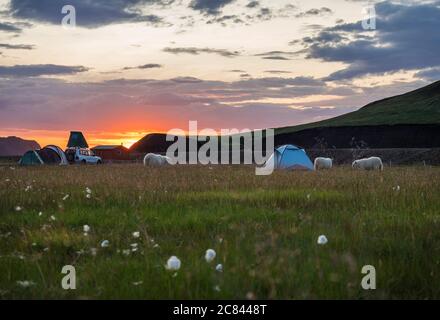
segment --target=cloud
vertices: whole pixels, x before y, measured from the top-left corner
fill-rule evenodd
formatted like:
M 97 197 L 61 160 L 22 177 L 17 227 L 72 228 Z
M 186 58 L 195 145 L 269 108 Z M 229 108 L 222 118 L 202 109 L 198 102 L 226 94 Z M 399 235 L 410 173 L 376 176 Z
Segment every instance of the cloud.
M 18 27 L 18 26 L 11 23 L 4 23 L 0 22 L 0 31 L 8 32 L 13 33 L 20 33 L 22 30 L 22 28 Z
M 146 64 L 134 67 L 124 67 L 123 70 L 142 69 L 147 69 L 160 68 L 164 67 L 162 65 L 153 63 L 148 63 L 150 64 Z
M 328 14 L 332 14 L 333 12 L 330 8 L 326 7 L 321 7 L 323 8 L 316 8 L 312 9 L 296 14 L 296 16 L 297 18 L 315 16 L 320 16 Z
M 236 0 L 194 0 L 190 3 L 190 7 L 195 10 L 211 15 L 217 15 L 220 13 L 220 9 L 229 4 L 235 1 Z
M 255 8 L 259 6 L 260 6 L 260 5 L 259 1 L 251 1 L 245 6 L 248 8 Z
M 6 78 L 29 77 L 35 77 L 55 75 L 69 75 L 78 73 L 88 71 L 88 68 L 81 66 L 66 66 L 58 65 L 47 64 L 43 65 L 26 65 L 4 66 L 0 66 L 0 78 Z
M 16 45 L 12 44 L 8 44 L 0 43 L 0 48 L 16 50 L 32 50 L 36 47 L 33 45 L 28 45 L 18 44 Z
M 28 0 L 10 0 L 10 14 L 16 18 L 38 21 L 54 24 L 60 24 L 64 15 L 61 13 L 61 9 L 67 4 L 73 5 L 76 10 L 76 18 L 77 26 L 81 27 L 92 28 L 115 23 L 134 22 L 145 22 L 154 25 L 159 25 L 163 23 L 162 18 L 155 15 L 143 15 L 140 7 L 147 4 L 157 4 L 168 5 L 173 1 L 159 0 L 95 0 L 91 1 L 87 0 L 72 0 L 68 2 L 64 0 L 40 0 L 36 1 Z
M 303 43 L 306 47 L 304 51 L 308 59 L 319 59 L 325 61 L 346 63 L 347 67 L 331 74 L 326 80 L 339 80 L 350 79 L 370 75 L 382 75 L 387 73 L 434 68 L 440 66 L 440 33 L 436 31 L 440 29 L 440 1 L 428 3 L 412 3 L 408 5 L 385 2 L 376 4 L 377 31 L 373 32 L 363 30 L 361 22 L 341 24 L 329 28 L 325 28 L 315 37 L 303 38 Z
M 232 51 L 224 49 L 203 48 L 191 47 L 176 47 L 174 48 L 168 47 L 163 49 L 163 51 L 168 53 L 175 54 L 185 54 L 198 55 L 203 53 L 212 54 L 216 54 L 221 56 L 230 58 L 233 57 L 239 56 L 241 54 L 237 51 Z
M 293 73 L 289 71 L 279 70 L 267 70 L 263 72 L 266 72 L 264 73 L 275 74 L 288 74 Z
M 416 77 L 420 79 L 424 79 L 431 82 L 440 80 L 440 67 L 435 67 L 437 68 L 431 68 L 420 71 L 415 74 Z
M 255 54 L 255 56 L 260 57 L 262 57 L 262 59 L 271 60 L 289 60 L 291 59 L 285 56 L 290 56 L 298 54 L 296 52 L 286 51 L 269 51 L 271 52 L 266 52 L 258 54 Z

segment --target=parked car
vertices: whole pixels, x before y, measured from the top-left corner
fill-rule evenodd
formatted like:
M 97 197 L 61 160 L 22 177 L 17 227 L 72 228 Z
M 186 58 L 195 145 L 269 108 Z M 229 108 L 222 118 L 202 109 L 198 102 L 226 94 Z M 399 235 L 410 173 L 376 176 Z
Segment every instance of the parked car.
M 102 160 L 101 157 L 95 156 L 95 154 L 90 149 L 84 148 L 68 148 L 65 152 L 67 159 L 69 163 L 88 164 L 102 164 Z

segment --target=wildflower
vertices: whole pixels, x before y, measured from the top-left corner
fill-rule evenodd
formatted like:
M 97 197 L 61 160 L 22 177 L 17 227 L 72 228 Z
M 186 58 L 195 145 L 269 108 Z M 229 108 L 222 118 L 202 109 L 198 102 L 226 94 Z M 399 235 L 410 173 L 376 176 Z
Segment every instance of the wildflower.
M 173 256 L 169 258 L 167 262 L 166 269 L 171 271 L 175 271 L 179 270 L 181 266 L 181 262 L 180 259 L 175 256 Z
M 160 247 L 159 244 L 156 244 L 152 247 L 155 248 L 159 248 Z
M 128 256 L 130 255 L 130 249 L 126 249 L 122 250 L 123 255 Z
M 317 243 L 320 245 L 324 245 L 328 243 L 328 240 L 326 236 L 324 235 L 320 235 L 318 238 Z
M 83 228 L 84 233 L 86 233 L 90 232 L 91 229 L 89 225 L 84 225 Z
M 68 194 L 66 194 L 63 198 L 62 200 L 65 201 L 71 196 Z
M 109 247 L 109 243 L 110 244 L 108 240 L 105 240 L 101 242 L 101 247 L 104 248 Z
M 52 221 L 56 221 L 56 217 L 53 215 L 51 215 L 50 218 Z
M 222 264 L 218 264 L 216 267 L 216 271 L 219 272 L 223 272 L 223 265 Z
M 216 292 L 220 292 L 221 290 L 219 286 L 217 284 L 214 288 L 214 289 Z
M 88 187 L 87 186 L 85 190 L 86 194 L 91 194 L 92 192 L 92 190 Z
M 16 206 L 15 209 L 15 211 L 19 212 L 22 211 L 22 207 L 20 206 Z
M 40 218 L 43 214 L 44 213 L 40 211 L 38 214 L 39 217 L 40 215 Z
M 86 194 L 86 198 L 89 199 L 91 199 L 91 194 Z
M 214 260 L 216 256 L 216 252 L 212 249 L 208 249 L 206 252 L 205 256 L 205 260 L 209 263 L 213 261 Z
M 36 284 L 32 281 L 25 280 L 23 281 L 17 281 L 16 283 L 21 287 L 25 288 L 30 287 L 35 285 Z
M 138 231 L 134 232 L 133 231 L 132 236 L 135 238 L 139 238 L 140 236 L 140 232 Z
M 30 185 L 25 188 L 25 192 L 27 192 L 31 190 L 32 188 Z
M 136 282 L 132 282 L 132 283 L 134 286 L 138 286 L 144 283 L 142 282 L 144 281 L 140 281 Z
M 95 248 L 90 248 L 90 252 L 92 256 L 96 256 L 97 252 L 97 249 Z

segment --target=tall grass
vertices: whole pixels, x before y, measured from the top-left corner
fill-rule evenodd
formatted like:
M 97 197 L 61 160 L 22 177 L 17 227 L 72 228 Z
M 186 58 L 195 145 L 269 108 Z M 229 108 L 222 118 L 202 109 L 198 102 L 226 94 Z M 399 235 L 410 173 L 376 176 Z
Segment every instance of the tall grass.
M 322 172 L 276 172 L 269 177 L 255 176 L 253 168 L 241 166 L 146 168 L 138 165 L 19 168 L 0 167 L 0 297 L 9 299 L 24 298 L 71 298 L 198 299 L 212 298 L 327 299 L 440 298 L 440 169 L 419 167 L 392 168 L 382 172 L 361 172 L 343 168 Z M 374 265 L 377 272 L 377 290 L 367 292 L 360 287 L 363 265 Z M 61 270 L 64 265 L 75 265 L 77 277 L 77 289 L 69 291 L 61 289 Z M 179 256 L 183 266 L 176 274 L 165 269 L 164 265 L 171 255 Z M 211 265 L 202 258 L 208 248 L 216 249 L 217 257 Z M 320 247 L 316 242 L 320 234 L 326 234 L 329 243 Z M 139 249 L 127 256 L 123 252 L 133 243 L 138 243 Z M 17 282 L 23 280 L 33 281 L 35 285 L 23 289 Z M 215 272 L 216 263 L 224 264 L 224 273 Z M 82 229 L 87 223 L 92 229 L 86 237 Z M 110 240 L 109 248 L 99 247 L 103 240 Z M 93 190 L 90 199 L 86 197 L 86 186 Z M 142 236 L 136 240 L 131 234 L 139 230 Z M 95 257 L 90 248 L 98 249 Z

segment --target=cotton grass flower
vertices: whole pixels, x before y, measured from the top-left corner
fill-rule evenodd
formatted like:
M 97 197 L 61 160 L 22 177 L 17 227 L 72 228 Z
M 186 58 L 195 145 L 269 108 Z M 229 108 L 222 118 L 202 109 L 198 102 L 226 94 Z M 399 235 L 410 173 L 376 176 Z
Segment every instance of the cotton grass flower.
M 223 272 L 223 265 L 222 264 L 218 264 L 216 267 L 216 271 L 219 272 Z
M 23 288 L 27 288 L 35 285 L 35 282 L 26 280 L 22 281 L 18 281 L 16 282 L 17 284 L 18 285 Z
M 122 254 L 125 256 L 129 256 L 131 252 L 130 249 L 124 249 L 123 251 L 122 249 Z
M 321 235 L 318 237 L 317 244 L 322 245 L 324 245 L 328 243 L 328 240 L 326 236 L 325 235 Z
M 92 256 L 96 256 L 97 254 L 97 249 L 95 248 L 90 248 L 90 252 Z
M 38 215 L 40 218 L 43 214 L 44 213 L 40 211 L 38 214 Z
M 92 194 L 92 190 L 88 187 L 87 186 L 85 190 L 86 194 Z
M 85 233 L 89 233 L 91 229 L 89 225 L 84 225 L 83 228 L 83 232 Z
M 53 215 L 51 215 L 50 218 L 51 219 L 49 220 L 56 221 L 56 217 Z
M 67 194 L 61 199 L 64 201 L 66 201 L 70 196 L 71 195 Z
M 209 263 L 213 261 L 214 260 L 216 256 L 216 252 L 212 249 L 208 249 L 206 252 L 205 256 L 205 260 Z
M 135 238 L 139 238 L 140 236 L 140 232 L 138 231 L 136 231 L 132 233 L 132 236 Z
M 101 247 L 104 248 L 109 247 L 110 244 L 108 240 L 105 240 L 101 242 Z
M 18 212 L 22 211 L 22 207 L 20 206 L 16 206 L 15 209 L 16 212 Z
M 168 260 L 166 265 L 166 269 L 172 271 L 176 271 L 180 269 L 181 267 L 181 263 L 180 259 L 175 256 L 171 256 Z

